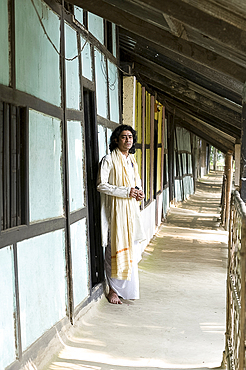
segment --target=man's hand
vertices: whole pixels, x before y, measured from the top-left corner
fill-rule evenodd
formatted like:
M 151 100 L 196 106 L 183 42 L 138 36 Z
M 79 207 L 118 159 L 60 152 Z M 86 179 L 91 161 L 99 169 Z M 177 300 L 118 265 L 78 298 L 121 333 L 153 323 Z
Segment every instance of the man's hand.
M 135 198 L 136 199 L 138 195 L 139 190 L 135 188 L 131 188 L 130 190 L 129 197 Z
M 142 201 L 140 200 L 144 199 L 145 195 L 143 191 L 141 190 L 139 190 L 135 188 L 131 188 L 129 195 L 129 197 L 135 198 L 138 201 Z
M 145 197 L 145 195 L 143 191 L 142 190 L 138 190 L 138 194 L 136 200 L 139 201 L 143 200 Z

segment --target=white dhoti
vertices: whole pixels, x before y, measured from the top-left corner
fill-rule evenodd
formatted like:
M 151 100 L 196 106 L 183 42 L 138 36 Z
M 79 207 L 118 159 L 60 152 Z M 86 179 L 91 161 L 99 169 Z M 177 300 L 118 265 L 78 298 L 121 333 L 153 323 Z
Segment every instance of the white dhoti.
M 133 258 L 132 267 L 131 280 L 119 280 L 111 277 L 111 246 L 109 242 L 105 252 L 105 268 L 107 280 L 110 287 L 116 292 L 118 296 L 124 299 L 139 299 L 139 281 L 138 268 L 138 264 L 141 259 L 141 253 L 140 246 L 138 242 L 134 242 Z

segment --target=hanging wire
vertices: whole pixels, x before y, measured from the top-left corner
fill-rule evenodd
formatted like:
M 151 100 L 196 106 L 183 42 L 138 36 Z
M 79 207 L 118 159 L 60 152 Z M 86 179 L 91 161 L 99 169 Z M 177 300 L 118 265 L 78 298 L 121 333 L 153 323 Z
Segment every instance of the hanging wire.
M 83 45 L 78 54 L 77 54 L 72 58 L 67 58 L 60 52 L 59 51 L 51 39 L 46 30 L 41 17 L 40 16 L 36 6 L 34 2 L 34 0 L 30 0 L 33 6 L 36 13 L 41 26 L 48 40 L 49 41 L 56 52 L 56 53 L 67 61 L 72 61 L 79 57 L 83 51 L 83 50 L 88 42 L 86 39 Z M 105 62 L 104 64 L 101 56 L 101 70 L 106 80 L 107 78 L 107 76 Z M 115 81 L 111 83 L 109 83 L 109 89 L 114 91 L 116 83 L 117 79 L 117 77 L 115 74 Z M 133 75 L 123 70 L 118 66 L 116 64 L 116 66 L 120 72 L 121 71 L 124 75 L 125 74 L 130 76 Z M 87 32 L 87 38 L 88 36 L 88 30 Z
M 39 20 L 41 26 L 48 40 L 51 44 L 58 55 L 65 59 L 67 61 L 72 61 L 79 57 L 83 51 L 83 50 L 86 45 L 88 41 L 86 40 L 79 52 L 79 53 L 72 58 L 67 58 L 63 55 L 59 51 L 51 39 L 46 30 L 42 20 L 39 14 L 36 6 L 34 2 L 34 0 L 31 0 L 31 2 L 33 6 Z
M 101 56 L 101 62 L 100 64 L 102 73 L 105 79 L 106 81 L 107 79 L 107 77 L 106 64 L 104 60 L 103 61 L 104 57 L 102 53 Z M 110 78 L 108 76 L 108 83 L 109 89 L 113 91 L 114 89 L 115 91 L 115 88 L 117 80 L 117 75 L 115 72 L 115 78 L 113 82 L 110 82 Z M 116 67 L 118 68 L 117 65 Z

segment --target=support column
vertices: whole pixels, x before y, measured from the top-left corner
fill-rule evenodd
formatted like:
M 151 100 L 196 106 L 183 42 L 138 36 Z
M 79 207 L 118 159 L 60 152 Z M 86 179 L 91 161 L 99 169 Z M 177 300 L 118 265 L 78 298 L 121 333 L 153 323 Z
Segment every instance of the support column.
M 206 149 L 207 146 L 205 141 L 203 140 L 202 139 L 201 145 L 201 149 L 200 153 L 201 157 L 200 159 L 201 167 L 201 177 L 205 176 L 207 172 L 206 155 L 207 154 Z
M 217 155 L 218 153 L 216 148 L 214 148 L 214 159 L 213 168 L 215 172 L 217 169 Z
M 129 125 L 133 127 L 135 130 L 135 111 L 136 91 L 136 77 L 132 76 L 124 76 L 123 79 L 123 124 Z
M 229 226 L 230 210 L 230 204 L 232 185 L 232 179 L 233 175 L 232 166 L 232 152 L 230 151 L 226 154 L 225 163 L 225 168 L 226 182 L 225 201 L 225 228 L 227 231 Z
M 240 185 L 240 168 L 241 150 L 241 144 L 237 143 L 236 145 L 235 143 L 235 172 L 234 176 L 235 178 L 235 182 L 234 184 L 237 189 L 239 189 Z

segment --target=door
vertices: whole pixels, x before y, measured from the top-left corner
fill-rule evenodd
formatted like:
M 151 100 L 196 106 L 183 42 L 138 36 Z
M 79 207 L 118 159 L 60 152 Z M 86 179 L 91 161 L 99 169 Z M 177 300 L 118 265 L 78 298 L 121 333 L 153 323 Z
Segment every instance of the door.
M 85 137 L 86 159 L 87 187 L 88 220 L 89 237 L 90 247 L 91 277 L 92 287 L 103 281 L 104 277 L 103 256 L 103 249 L 101 245 L 100 207 L 100 195 L 97 191 L 96 186 L 98 167 L 98 139 L 95 108 L 95 99 L 94 92 L 84 89 L 83 93 L 84 107 Z

